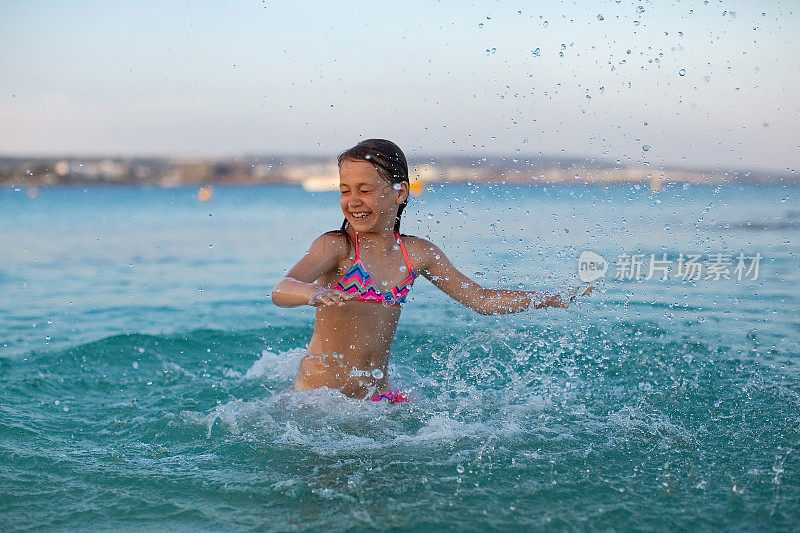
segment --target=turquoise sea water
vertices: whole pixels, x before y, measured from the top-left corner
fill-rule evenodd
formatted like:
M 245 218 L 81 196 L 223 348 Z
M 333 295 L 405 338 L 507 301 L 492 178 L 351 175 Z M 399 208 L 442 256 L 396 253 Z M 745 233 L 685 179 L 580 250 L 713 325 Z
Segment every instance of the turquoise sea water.
M 291 382 L 312 330 L 312 309 L 280 309 L 269 302 L 269 290 L 318 234 L 341 223 L 336 193 L 310 194 L 292 187 L 217 188 L 211 203 L 197 202 L 195 189 L 45 188 L 32 200 L 24 190 L 0 189 L 0 529 L 346 530 L 375 529 L 643 529 L 790 530 L 800 528 L 800 189 L 793 187 L 670 187 L 655 196 L 640 187 L 527 187 L 462 185 L 430 188 L 405 211 L 403 231 L 432 239 L 465 272 L 487 286 L 561 289 L 576 275 L 578 254 L 588 248 L 614 263 L 621 254 L 657 255 L 675 263 L 680 254 L 761 254 L 759 279 L 641 280 L 607 279 L 596 294 L 567 311 L 548 309 L 511 316 L 478 316 L 419 280 L 403 313 L 392 353 L 392 379 L 412 396 L 410 404 L 390 405 L 350 400 L 332 391 L 291 392 Z

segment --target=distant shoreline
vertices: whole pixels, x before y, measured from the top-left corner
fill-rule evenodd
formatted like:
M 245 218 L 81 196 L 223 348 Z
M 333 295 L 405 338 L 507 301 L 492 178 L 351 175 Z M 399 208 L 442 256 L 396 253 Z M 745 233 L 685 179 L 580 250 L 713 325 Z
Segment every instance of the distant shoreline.
M 338 173 L 335 159 L 315 157 L 267 156 L 261 157 L 190 159 L 159 157 L 152 158 L 94 157 L 16 157 L 0 157 L 0 186 L 25 187 L 119 185 L 132 185 L 145 187 L 283 185 L 300 185 L 315 191 L 335 189 Z M 700 184 L 713 185 L 746 184 L 765 185 L 800 184 L 800 177 L 794 171 L 776 172 L 772 171 L 671 168 L 656 168 L 597 159 L 545 157 L 461 157 L 416 158 L 409 170 L 412 181 L 419 181 L 423 184 L 487 183 L 529 185 L 593 185 L 642 184 L 655 191 L 671 184 Z

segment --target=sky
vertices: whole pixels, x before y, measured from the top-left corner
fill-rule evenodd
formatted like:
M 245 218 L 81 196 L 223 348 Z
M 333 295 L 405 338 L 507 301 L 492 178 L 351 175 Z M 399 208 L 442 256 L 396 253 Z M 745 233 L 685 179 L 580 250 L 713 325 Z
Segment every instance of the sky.
M 0 155 L 165 155 L 203 157 L 257 154 L 335 154 L 367 137 L 394 139 L 410 156 L 448 155 L 569 156 L 602 158 L 621 163 L 795 172 L 800 163 L 800 0 L 755 2 L 707 0 L 696 1 L 397 2 L 387 6 L 374 2 L 171 1 L 0 1 Z

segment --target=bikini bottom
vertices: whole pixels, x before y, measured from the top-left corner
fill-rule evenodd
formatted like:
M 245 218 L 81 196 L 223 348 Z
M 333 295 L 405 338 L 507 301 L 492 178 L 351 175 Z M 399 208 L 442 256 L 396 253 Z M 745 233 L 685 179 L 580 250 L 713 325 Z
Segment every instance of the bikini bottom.
M 393 391 L 388 391 L 377 396 L 372 398 L 372 401 L 378 402 L 384 399 L 388 400 L 390 404 L 403 403 L 409 401 L 406 394 L 398 390 L 391 390 Z

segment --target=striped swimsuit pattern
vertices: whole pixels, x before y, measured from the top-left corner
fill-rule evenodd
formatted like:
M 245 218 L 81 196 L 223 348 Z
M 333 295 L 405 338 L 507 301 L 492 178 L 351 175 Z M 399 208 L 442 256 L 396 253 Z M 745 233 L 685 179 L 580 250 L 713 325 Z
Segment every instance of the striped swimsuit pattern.
M 333 288 L 352 294 L 359 293 L 358 301 L 379 302 L 385 305 L 400 305 L 406 302 L 406 297 L 413 285 L 416 276 L 413 271 L 411 263 L 399 234 L 395 233 L 395 237 L 403 254 L 409 274 L 403 282 L 386 292 L 380 292 L 361 261 L 358 242 L 358 234 L 355 235 L 355 251 L 356 257 L 353 265 Z

